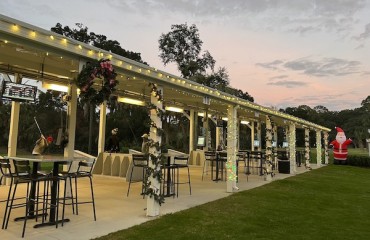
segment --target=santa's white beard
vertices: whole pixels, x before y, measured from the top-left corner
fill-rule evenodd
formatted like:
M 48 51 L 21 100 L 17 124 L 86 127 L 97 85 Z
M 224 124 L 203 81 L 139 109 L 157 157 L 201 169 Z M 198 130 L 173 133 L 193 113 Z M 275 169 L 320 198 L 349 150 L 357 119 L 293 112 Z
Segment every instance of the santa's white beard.
M 343 135 L 338 136 L 337 134 L 336 138 L 337 142 L 341 144 L 342 144 L 346 141 L 346 137 L 347 136 Z

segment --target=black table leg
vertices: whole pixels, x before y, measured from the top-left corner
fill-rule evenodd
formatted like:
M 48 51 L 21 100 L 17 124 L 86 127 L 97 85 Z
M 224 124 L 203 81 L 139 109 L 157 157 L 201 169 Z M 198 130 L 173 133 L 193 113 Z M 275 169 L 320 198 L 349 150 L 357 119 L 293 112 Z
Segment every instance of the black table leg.
M 58 192 L 58 179 L 55 177 L 58 176 L 59 163 L 58 162 L 54 162 L 53 167 L 53 171 L 52 173 L 54 177 L 51 187 L 50 204 L 49 221 L 47 222 L 42 223 L 38 224 L 35 225 L 34 228 L 37 228 L 45 226 L 50 226 L 55 225 L 62 222 L 60 219 L 59 222 L 56 218 L 56 209 L 58 198 L 57 200 Z M 64 219 L 64 223 L 67 222 L 71 221 L 67 218 L 68 219 Z

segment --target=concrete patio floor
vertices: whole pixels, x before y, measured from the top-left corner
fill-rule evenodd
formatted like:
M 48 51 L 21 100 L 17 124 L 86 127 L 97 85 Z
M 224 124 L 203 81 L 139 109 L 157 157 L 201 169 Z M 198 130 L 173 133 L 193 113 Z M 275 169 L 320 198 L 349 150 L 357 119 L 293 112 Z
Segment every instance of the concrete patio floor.
M 84 204 L 79 206 L 79 215 L 73 215 L 71 206 L 66 206 L 66 211 L 65 216 L 71 220 L 65 224 L 63 228 L 59 225 L 57 229 L 53 226 L 34 229 L 35 219 L 28 220 L 25 239 L 34 240 L 51 240 L 58 239 L 79 240 L 90 239 L 146 222 L 158 218 L 156 217 L 146 217 L 146 200 L 140 195 L 141 189 L 141 183 L 132 183 L 129 197 L 126 196 L 128 185 L 124 178 L 102 176 L 95 174 L 93 180 L 96 205 L 97 222 L 93 220 L 92 204 Z M 161 206 L 160 215 L 176 212 L 222 198 L 229 196 L 231 193 L 226 193 L 226 182 L 222 181 L 216 182 L 212 181 L 210 175 L 205 176 L 204 182 L 201 179 L 202 168 L 198 166 L 191 166 L 190 171 L 191 175 L 192 195 L 189 195 L 189 190 L 188 186 L 184 184 L 180 185 L 179 194 L 179 198 L 174 198 L 170 197 L 165 199 L 165 203 Z M 23 225 L 23 221 L 14 223 L 13 218 L 24 215 L 24 208 L 13 210 L 7 230 L 0 230 L 0 239 L 21 239 L 21 234 Z M 239 176 L 239 182 L 237 185 L 241 191 L 251 189 L 269 183 L 260 176 L 254 175 L 249 175 L 247 180 L 247 175 L 243 174 L 241 166 Z M 79 199 L 83 201 L 84 199 L 88 200 L 90 195 L 88 179 L 79 179 Z M 5 200 L 9 187 L 1 185 L 0 188 L 0 200 Z M 293 176 L 288 174 L 276 174 L 273 181 Z M 2 224 L 5 205 L 5 203 L 0 203 L 0 221 Z M 297 167 L 297 174 L 308 171 L 303 167 Z M 16 191 L 20 193 L 25 193 L 24 186 Z M 180 178 L 185 178 L 186 169 L 184 170 Z M 315 164 L 310 166 L 314 169 L 317 168 Z

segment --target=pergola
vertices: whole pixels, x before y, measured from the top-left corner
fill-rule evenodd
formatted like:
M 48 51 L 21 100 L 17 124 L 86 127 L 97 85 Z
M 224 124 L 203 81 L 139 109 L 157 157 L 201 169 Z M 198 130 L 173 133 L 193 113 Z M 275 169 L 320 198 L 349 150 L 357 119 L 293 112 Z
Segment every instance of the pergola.
M 73 156 L 76 122 L 77 88 L 73 81 L 87 62 L 104 58 L 110 60 L 117 74 L 118 85 L 115 93 L 118 97 L 139 100 L 147 103 L 150 102 L 159 108 L 170 107 L 175 107 L 187 110 L 190 123 L 189 153 L 193 152 L 195 145 L 194 129 L 197 113 L 203 113 L 205 117 L 212 116 L 227 117 L 227 150 L 229 166 L 235 166 L 237 150 L 238 127 L 241 120 L 247 121 L 254 137 L 255 126 L 260 126 L 261 122 L 266 123 L 266 158 L 271 157 L 272 136 L 278 126 L 284 127 L 288 130 L 291 173 L 295 172 L 295 136 L 296 128 L 305 128 L 306 148 L 306 156 L 308 152 L 307 139 L 310 131 L 316 131 L 317 164 L 321 165 L 321 140 L 323 135 L 326 150 L 327 144 L 327 136 L 330 129 L 316 124 L 234 96 L 223 92 L 165 72 L 92 46 L 8 17 L 0 14 L 0 72 L 14 75 L 16 82 L 20 83 L 23 77 L 40 81 L 44 84 L 54 84 L 67 86 L 71 99 L 68 103 L 69 130 L 68 128 L 69 142 L 65 150 L 65 156 Z M 8 156 L 16 156 L 20 103 L 13 100 L 12 104 L 8 151 Z M 105 134 L 106 102 L 100 105 L 100 119 L 98 153 L 104 152 Z M 159 215 L 159 206 L 153 203 L 154 199 L 148 198 L 148 216 Z M 152 94 L 152 88 L 150 84 L 154 84 L 163 93 L 163 101 L 159 102 Z M 236 184 L 235 178 L 227 178 L 227 192 L 234 191 Z M 151 119 L 158 126 L 162 125 L 160 118 L 151 110 Z M 150 136 L 153 140 L 160 141 L 161 137 L 155 133 L 155 129 L 151 127 Z M 230 167 L 228 173 L 235 174 L 235 168 Z M 256 127 L 257 135 L 260 139 L 260 127 Z M 326 153 L 324 162 L 328 164 L 328 157 Z M 220 140 L 216 137 L 216 146 Z

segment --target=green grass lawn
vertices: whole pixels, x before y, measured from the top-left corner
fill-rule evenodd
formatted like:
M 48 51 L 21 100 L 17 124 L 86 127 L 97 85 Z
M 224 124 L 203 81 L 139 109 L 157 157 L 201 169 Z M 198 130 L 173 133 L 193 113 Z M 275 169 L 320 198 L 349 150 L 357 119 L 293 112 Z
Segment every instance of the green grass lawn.
M 329 165 L 325 167 L 282 180 L 278 180 L 258 188 L 233 194 L 229 197 L 176 213 L 163 216 L 157 219 L 125 230 L 119 231 L 97 239 L 102 240 L 108 239 L 112 240 L 119 239 L 213 239 L 370 239 L 370 177 L 370 169 L 348 166 Z

